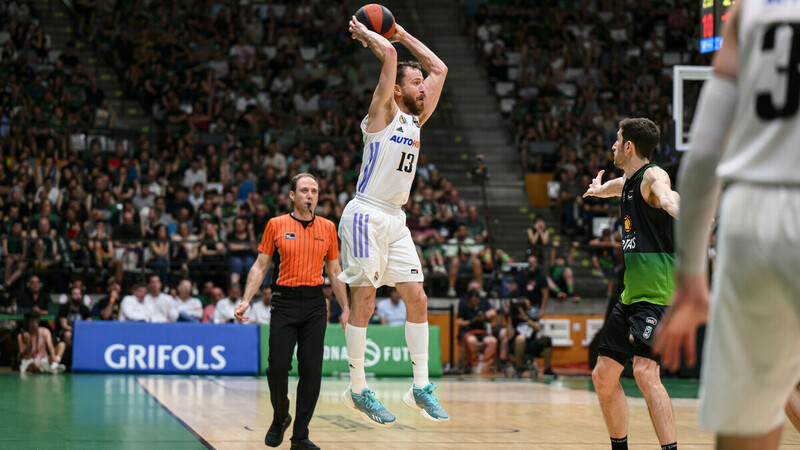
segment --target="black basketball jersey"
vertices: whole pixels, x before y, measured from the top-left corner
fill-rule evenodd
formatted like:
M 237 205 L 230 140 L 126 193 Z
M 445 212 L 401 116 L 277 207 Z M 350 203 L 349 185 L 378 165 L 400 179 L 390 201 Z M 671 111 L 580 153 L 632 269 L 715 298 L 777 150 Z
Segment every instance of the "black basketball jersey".
M 621 213 L 623 222 L 622 243 L 626 267 L 624 279 L 625 286 L 622 296 L 622 303 L 629 304 L 643 301 L 667 306 L 674 290 L 673 268 L 675 259 L 673 235 L 674 220 L 664 209 L 651 207 L 641 194 L 641 184 L 646 170 L 652 167 L 658 167 L 654 164 L 646 164 L 624 183 L 622 194 Z

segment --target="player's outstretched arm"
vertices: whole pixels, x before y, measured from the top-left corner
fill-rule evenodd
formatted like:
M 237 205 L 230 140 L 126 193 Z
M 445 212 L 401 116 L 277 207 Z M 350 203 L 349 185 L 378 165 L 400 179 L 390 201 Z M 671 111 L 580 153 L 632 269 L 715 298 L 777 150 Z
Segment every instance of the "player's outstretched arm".
M 397 54 L 395 49 L 387 39 L 369 30 L 353 16 L 349 24 L 349 30 L 353 39 L 359 40 L 365 47 L 369 47 L 382 63 L 382 67 L 378 84 L 373 95 L 369 110 L 366 131 L 372 133 L 384 129 L 391 121 L 397 111 L 397 106 L 394 100 L 394 91 L 397 69 Z
M 605 171 L 600 169 L 597 176 L 592 181 L 587 190 L 583 195 L 584 198 L 590 196 L 604 198 L 621 196 L 625 181 L 624 177 L 619 177 L 602 184 L 602 177 Z
M 425 45 L 406 31 L 399 24 L 395 24 L 396 30 L 395 34 L 392 38 L 392 42 L 398 42 L 408 48 L 414 56 L 421 64 L 429 76 L 424 81 L 426 96 L 425 105 L 423 113 L 419 116 L 420 124 L 423 125 L 432 114 L 438 104 L 441 94 L 448 69 L 444 62 L 439 58 Z
M 653 207 L 663 209 L 674 218 L 678 219 L 678 214 L 680 202 L 680 196 L 676 191 L 672 190 L 670 180 L 668 174 L 662 169 L 653 167 L 645 171 L 642 189 L 649 190 L 651 194 L 648 198 L 648 203 Z

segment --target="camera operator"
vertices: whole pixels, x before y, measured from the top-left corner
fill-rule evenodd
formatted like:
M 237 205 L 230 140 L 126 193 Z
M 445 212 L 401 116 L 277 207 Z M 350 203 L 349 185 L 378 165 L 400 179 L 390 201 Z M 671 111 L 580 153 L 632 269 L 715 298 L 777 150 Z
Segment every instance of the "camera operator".
M 508 352 L 514 354 L 514 367 L 516 376 L 521 377 L 525 369 L 526 357 L 534 358 L 543 357 L 545 368 L 542 375 L 549 376 L 556 376 L 551 367 L 552 345 L 552 340 L 545 336 L 537 336 L 542 327 L 528 299 L 523 298 L 516 300 L 512 300 L 506 303 L 504 310 L 507 321 L 506 335 L 508 339 Z

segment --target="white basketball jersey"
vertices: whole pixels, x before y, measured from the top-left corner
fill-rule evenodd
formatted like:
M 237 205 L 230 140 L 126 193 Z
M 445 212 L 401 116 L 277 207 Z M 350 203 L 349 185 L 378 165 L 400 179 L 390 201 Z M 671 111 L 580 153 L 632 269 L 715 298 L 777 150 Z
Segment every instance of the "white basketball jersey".
M 387 203 L 394 207 L 400 208 L 407 202 L 414 178 L 420 147 L 420 123 L 417 117 L 398 110 L 392 122 L 384 129 L 375 133 L 366 132 L 366 116 L 361 124 L 364 142 L 364 149 L 361 168 L 356 189 L 357 194 L 381 202 Z
M 744 0 L 740 13 L 738 27 L 739 51 L 739 66 L 737 78 L 738 101 L 733 127 L 728 145 L 718 169 L 718 174 L 723 180 L 778 184 L 783 183 L 800 184 L 800 66 L 800 4 L 795 0 Z

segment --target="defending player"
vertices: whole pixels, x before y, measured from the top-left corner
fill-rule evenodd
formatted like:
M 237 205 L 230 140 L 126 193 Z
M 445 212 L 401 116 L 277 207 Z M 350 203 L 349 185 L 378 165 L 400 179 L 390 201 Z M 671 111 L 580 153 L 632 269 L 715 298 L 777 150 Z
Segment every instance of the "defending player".
M 392 426 L 397 418 L 379 402 L 366 383 L 364 365 L 367 325 L 374 309 L 376 289 L 384 285 L 396 287 L 407 305 L 405 333 L 413 368 L 414 383 L 403 399 L 407 406 L 421 411 L 422 416 L 436 422 L 448 421 L 449 417 L 433 395 L 434 386 L 428 380 L 428 346 L 427 299 L 422 286 L 423 273 L 410 233 L 405 224 L 405 213 L 400 209 L 407 201 L 415 174 L 420 147 L 420 129 L 436 108 L 447 72 L 445 64 L 423 44 L 397 24 L 392 41 L 402 43 L 421 62 L 397 62 L 397 53 L 389 40 L 369 30 L 353 17 L 348 27 L 353 37 L 369 48 L 383 62 L 380 76 L 368 113 L 361 125 L 364 141 L 363 161 L 357 185 L 356 197 L 345 207 L 339 227 L 339 234 L 342 244 L 343 273 L 338 277 L 351 286 L 352 304 L 346 335 L 351 381 L 350 388 L 343 393 L 342 400 L 345 405 L 359 412 L 366 421 L 379 426 Z M 429 74 L 423 79 L 422 68 Z
M 620 299 L 606 320 L 605 330 L 601 338 L 599 357 L 592 376 L 612 443 L 612 450 L 627 449 L 628 406 L 624 392 L 619 382 L 619 377 L 626 363 L 633 357 L 634 376 L 638 386 L 644 396 L 658 437 L 663 449 L 677 448 L 675 425 L 670 399 L 661 381 L 658 359 L 651 352 L 654 330 L 669 302 L 674 289 L 673 274 L 674 253 L 673 244 L 673 220 L 678 214 L 680 198 L 671 188 L 669 175 L 662 169 L 648 161 L 660 138 L 660 132 L 656 124 L 643 118 L 621 120 L 613 148 L 615 166 L 624 170 L 624 176 L 601 184 L 603 171 L 593 180 L 584 196 L 610 197 L 621 196 L 621 212 L 624 223 L 622 241 L 626 267 L 624 279 L 625 287 Z
M 800 154 L 796 146 L 800 135 L 800 10 L 796 2 L 739 0 L 733 6 L 723 33 L 723 44 L 713 63 L 713 74 L 703 87 L 692 129 L 691 150 L 683 162 L 679 178 L 683 202 L 677 234 L 676 292 L 673 304 L 660 329 L 656 349 L 662 353 L 665 367 L 677 368 L 682 347 L 690 365 L 695 361 L 695 328 L 709 317 L 709 293 L 706 256 L 709 240 L 709 223 L 714 215 L 723 182 L 726 186 L 719 208 L 718 251 L 709 324 L 706 330 L 698 414 L 698 424 L 717 433 L 717 449 L 775 449 L 779 446 L 783 421 L 782 409 L 789 396 L 790 418 L 797 406 L 795 389 L 800 371 L 800 210 Z

